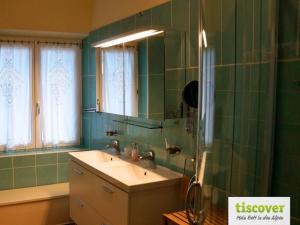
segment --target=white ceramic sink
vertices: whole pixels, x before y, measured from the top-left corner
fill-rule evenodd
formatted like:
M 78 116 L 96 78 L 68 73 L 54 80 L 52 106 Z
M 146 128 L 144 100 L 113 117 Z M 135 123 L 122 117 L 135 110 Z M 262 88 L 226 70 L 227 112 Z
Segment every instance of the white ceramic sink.
M 154 187 L 161 186 L 166 186 L 179 182 L 182 176 L 175 172 L 164 167 L 158 166 L 154 169 L 148 169 L 140 166 L 140 164 L 132 161 L 123 159 L 118 156 L 109 154 L 105 152 L 97 150 L 90 151 L 74 152 L 69 153 L 72 160 L 80 164 L 90 170 L 97 175 L 118 186 L 122 189 L 128 192 L 135 190 L 141 190 Z
M 94 151 L 86 151 L 76 152 L 75 155 L 79 157 L 80 157 L 81 160 L 86 161 L 92 161 L 100 163 L 105 162 L 109 162 L 117 160 L 121 160 L 116 156 L 112 155 L 102 151 L 92 150 Z

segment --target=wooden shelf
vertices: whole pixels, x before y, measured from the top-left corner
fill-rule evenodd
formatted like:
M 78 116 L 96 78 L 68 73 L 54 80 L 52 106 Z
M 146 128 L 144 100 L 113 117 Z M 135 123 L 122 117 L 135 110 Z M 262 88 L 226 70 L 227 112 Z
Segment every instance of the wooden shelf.
M 204 225 L 227 225 L 228 223 L 226 210 L 218 208 L 213 208 L 208 214 L 204 222 Z M 166 214 L 163 215 L 165 223 L 165 225 L 189 225 L 188 219 L 187 219 L 185 211 L 181 211 L 177 212 Z

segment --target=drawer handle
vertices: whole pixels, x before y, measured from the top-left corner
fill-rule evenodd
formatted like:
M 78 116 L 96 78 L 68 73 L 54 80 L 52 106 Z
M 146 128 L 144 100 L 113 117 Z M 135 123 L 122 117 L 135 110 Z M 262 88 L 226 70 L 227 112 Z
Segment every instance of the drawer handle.
M 110 188 L 106 186 L 102 186 L 102 189 L 106 192 L 112 194 L 114 193 L 114 191 L 110 189 Z
M 77 169 L 73 169 L 74 172 L 79 175 L 83 175 L 83 172 Z

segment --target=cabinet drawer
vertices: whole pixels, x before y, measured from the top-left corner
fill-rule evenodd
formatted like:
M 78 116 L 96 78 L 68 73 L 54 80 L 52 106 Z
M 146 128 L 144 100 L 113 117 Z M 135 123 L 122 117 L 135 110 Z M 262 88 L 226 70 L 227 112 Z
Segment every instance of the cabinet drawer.
M 71 162 L 70 165 L 71 169 L 70 170 L 70 195 L 80 196 L 85 202 L 93 208 L 103 217 L 108 221 L 115 225 L 127 225 L 128 217 L 128 194 L 125 192 L 87 170 L 74 162 Z
M 70 215 L 71 217 L 77 225 L 112 225 L 108 223 L 94 210 L 94 209 L 89 206 L 81 199 L 74 196 L 70 197 Z

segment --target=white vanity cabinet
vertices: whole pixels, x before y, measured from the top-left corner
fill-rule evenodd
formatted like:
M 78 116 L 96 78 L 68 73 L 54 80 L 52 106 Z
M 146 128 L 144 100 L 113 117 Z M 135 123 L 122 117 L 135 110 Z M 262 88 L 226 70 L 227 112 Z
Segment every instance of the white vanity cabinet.
M 77 225 L 158 225 L 163 224 L 162 215 L 164 213 L 177 210 L 181 208 L 180 193 L 180 182 L 174 182 L 170 184 L 157 186 L 153 185 L 149 188 L 131 191 L 126 190 L 122 190 L 122 186 L 118 187 L 116 180 L 109 180 L 106 175 L 103 179 L 100 172 L 100 176 L 96 170 L 89 168 L 89 166 L 76 160 L 71 160 L 70 165 L 70 216 Z

